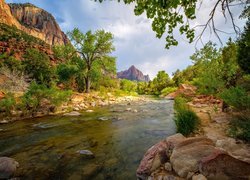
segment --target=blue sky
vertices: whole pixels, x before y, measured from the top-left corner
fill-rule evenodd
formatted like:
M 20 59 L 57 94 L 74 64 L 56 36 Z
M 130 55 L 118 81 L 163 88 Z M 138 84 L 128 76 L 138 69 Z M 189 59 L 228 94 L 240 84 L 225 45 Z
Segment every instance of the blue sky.
M 145 15 L 135 16 L 133 11 L 134 5 L 126 5 L 113 1 L 108 1 L 101 4 L 92 0 L 12 0 L 6 0 L 7 3 L 22 3 L 29 2 L 50 12 L 57 20 L 61 28 L 65 33 L 77 27 L 84 32 L 90 30 L 94 31 L 98 29 L 103 29 L 112 32 L 114 35 L 114 44 L 117 50 L 112 54 L 117 57 L 117 67 L 118 71 L 124 70 L 134 65 L 145 74 L 149 74 L 151 79 L 161 70 L 165 70 L 170 75 L 178 68 L 183 69 L 192 63 L 188 58 L 195 52 L 195 48 L 198 48 L 202 46 L 201 44 L 196 45 L 194 43 L 190 44 L 176 32 L 176 36 L 179 41 L 179 45 L 176 47 L 171 47 L 169 50 L 165 49 L 165 42 L 164 37 L 161 39 L 157 39 L 154 32 L 151 29 L 151 21 L 147 19 Z M 197 13 L 198 18 L 191 23 L 193 25 L 204 24 L 214 4 L 214 2 L 210 0 L 204 0 Z M 230 22 L 226 22 L 222 14 L 218 12 L 216 18 L 216 25 L 222 30 L 229 32 L 233 32 Z M 241 29 L 244 25 L 244 21 L 239 19 L 238 17 L 241 10 L 240 7 L 232 7 L 236 23 Z M 203 37 L 204 42 L 211 40 L 219 44 L 218 40 L 208 32 L 206 32 Z M 234 35 L 220 34 L 224 44 L 231 35 L 235 39 Z M 198 28 L 196 34 L 199 34 L 200 30 Z

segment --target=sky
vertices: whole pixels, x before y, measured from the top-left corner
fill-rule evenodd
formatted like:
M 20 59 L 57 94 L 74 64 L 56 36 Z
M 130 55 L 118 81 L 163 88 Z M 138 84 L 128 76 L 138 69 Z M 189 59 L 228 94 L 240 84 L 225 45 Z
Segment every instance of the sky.
M 64 32 L 70 31 L 75 27 L 79 28 L 82 32 L 86 32 L 90 30 L 94 31 L 100 29 L 113 33 L 114 37 L 114 44 L 116 48 L 115 52 L 112 55 L 117 57 L 117 70 L 119 71 L 128 69 L 132 65 L 134 65 L 146 75 L 147 73 L 152 80 L 156 75 L 158 71 L 165 70 L 170 76 L 178 69 L 183 69 L 192 63 L 189 58 L 194 53 L 196 49 L 202 47 L 202 43 L 194 44 L 196 43 L 189 44 L 185 38 L 185 37 L 179 35 L 177 30 L 174 32 L 179 43 L 178 47 L 172 47 L 169 49 L 165 49 L 165 40 L 164 36 L 160 39 L 156 38 L 155 34 L 151 28 L 151 20 L 147 19 L 146 15 L 136 16 L 134 14 L 134 4 L 126 5 L 122 2 L 119 3 L 115 1 L 107 1 L 103 3 L 94 2 L 93 0 L 10 0 L 6 0 L 7 3 L 22 3 L 29 2 L 39 7 L 44 9 L 53 15 L 56 19 L 59 25 Z M 203 3 L 197 7 L 197 19 L 191 22 L 192 26 L 204 24 L 208 18 L 210 12 L 215 2 L 214 0 L 203 0 Z M 226 21 L 221 13 L 217 12 L 215 20 L 217 27 L 221 30 L 231 33 L 234 32 L 229 20 Z M 236 24 L 242 29 L 243 29 L 245 22 L 244 20 L 238 18 L 241 11 L 242 6 L 231 6 Z M 206 31 L 203 37 L 203 42 L 205 43 L 211 40 L 221 46 L 217 38 Z M 220 36 L 224 45 L 230 36 L 234 39 L 236 38 L 234 34 L 227 34 L 221 33 Z M 196 29 L 197 36 L 202 29 Z

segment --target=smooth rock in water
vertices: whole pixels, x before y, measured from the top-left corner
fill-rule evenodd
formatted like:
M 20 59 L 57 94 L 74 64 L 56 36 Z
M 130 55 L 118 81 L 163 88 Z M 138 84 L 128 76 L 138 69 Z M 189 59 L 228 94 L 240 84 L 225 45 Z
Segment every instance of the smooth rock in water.
M 13 159 L 12 158 L 4 157 L 0 157 L 0 179 L 8 179 L 12 177 L 15 173 L 18 167 L 19 167 L 19 163 Z
M 7 124 L 9 122 L 6 120 L 2 120 L 1 122 L 0 120 L 0 124 Z
M 135 110 L 132 111 L 135 113 L 137 113 L 139 111 L 135 109 Z
M 85 112 L 91 113 L 95 111 L 92 110 L 88 110 Z
M 170 157 L 170 161 L 172 165 L 175 172 L 181 177 L 186 178 L 189 172 L 197 172 L 199 169 L 199 161 L 203 158 L 209 155 L 216 150 L 213 143 L 210 139 L 203 137 L 196 137 L 194 138 L 188 138 L 181 142 L 175 146 L 172 153 Z
M 132 109 L 131 108 L 127 108 L 126 111 L 131 111 Z
M 167 162 L 166 164 L 165 162 L 164 168 L 165 170 L 171 172 L 172 171 L 172 167 L 171 163 Z
M 101 121 L 105 121 L 110 120 L 106 117 L 101 117 L 97 119 Z
M 219 150 L 212 152 L 209 156 L 202 158 L 199 165 L 199 169 L 201 173 L 210 179 L 249 179 L 250 177 L 250 164 L 246 162 L 237 159 L 220 150 Z
M 139 166 L 136 172 L 137 177 L 142 180 L 147 179 L 148 176 L 155 170 L 161 166 L 161 164 L 166 162 L 167 161 L 166 150 L 168 146 L 165 140 L 164 140 L 151 147 L 145 154 L 142 160 L 141 161 Z
M 94 155 L 91 151 L 87 150 L 79 150 L 76 152 L 86 157 L 94 158 Z
M 200 174 L 196 175 L 194 175 L 192 176 L 192 180 L 207 180 L 207 179 L 204 175 Z
M 69 113 L 65 113 L 64 116 L 80 116 L 81 114 L 80 113 L 76 111 L 73 111 Z
M 76 107 L 72 109 L 75 111 L 79 111 L 80 109 L 81 108 Z

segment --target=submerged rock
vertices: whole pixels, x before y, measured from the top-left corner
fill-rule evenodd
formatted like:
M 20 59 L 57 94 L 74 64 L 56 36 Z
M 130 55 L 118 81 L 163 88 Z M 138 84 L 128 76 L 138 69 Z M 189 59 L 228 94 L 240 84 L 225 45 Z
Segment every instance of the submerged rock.
M 18 167 L 19 167 L 19 163 L 13 159 L 12 158 L 4 157 L 0 157 L 0 179 L 8 179 L 12 177 L 15 173 Z
M 97 119 L 101 121 L 106 121 L 110 119 L 106 117 L 101 117 Z
M 76 111 L 73 111 L 69 113 L 65 113 L 64 116 L 80 116 L 81 114 L 80 113 Z
M 78 153 L 84 157 L 92 158 L 96 157 L 94 155 L 91 151 L 87 150 L 78 150 L 77 153 Z
M 98 174 L 98 173 L 102 168 L 102 166 L 94 164 L 89 164 L 85 166 L 84 166 L 82 175 L 83 175 L 84 178 L 90 178 Z

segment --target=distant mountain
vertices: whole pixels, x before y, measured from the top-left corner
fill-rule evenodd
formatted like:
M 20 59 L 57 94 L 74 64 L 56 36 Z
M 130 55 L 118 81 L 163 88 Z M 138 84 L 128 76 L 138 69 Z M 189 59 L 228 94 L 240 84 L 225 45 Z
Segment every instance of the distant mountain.
M 117 77 L 121 79 L 126 79 L 134 81 L 142 81 L 146 82 L 150 81 L 150 79 L 148 75 L 145 75 L 133 65 L 127 70 L 123 71 L 117 73 Z

